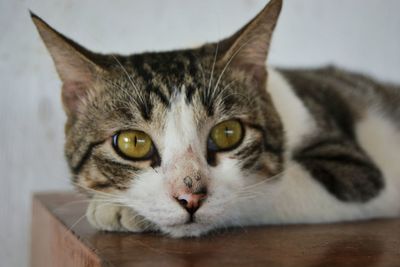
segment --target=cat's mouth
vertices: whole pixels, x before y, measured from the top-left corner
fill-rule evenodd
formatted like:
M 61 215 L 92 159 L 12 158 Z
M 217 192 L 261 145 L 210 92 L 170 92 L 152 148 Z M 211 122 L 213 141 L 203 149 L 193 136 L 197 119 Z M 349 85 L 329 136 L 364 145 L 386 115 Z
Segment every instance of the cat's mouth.
M 185 223 L 186 224 L 191 224 L 196 222 L 194 214 L 190 214 L 189 218 L 188 219 Z
M 186 221 L 177 223 L 169 224 L 168 224 L 164 226 L 171 227 L 178 227 L 186 225 L 191 225 L 200 224 L 196 221 L 195 216 L 190 215 Z
M 192 227 L 199 227 L 205 224 L 201 223 L 201 222 L 196 214 L 188 214 L 186 218 L 181 221 L 176 222 L 168 224 L 164 224 L 165 227 L 172 228 L 176 228 L 185 227 L 183 228 Z

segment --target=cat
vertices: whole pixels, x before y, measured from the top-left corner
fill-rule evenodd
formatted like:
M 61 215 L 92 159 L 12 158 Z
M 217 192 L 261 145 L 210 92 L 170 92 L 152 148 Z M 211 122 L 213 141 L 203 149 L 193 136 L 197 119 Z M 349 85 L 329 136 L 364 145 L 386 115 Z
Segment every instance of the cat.
M 400 88 L 377 82 L 365 76 L 332 67 L 316 69 L 275 69 L 266 65 L 270 43 L 282 6 L 282 0 L 271 0 L 259 14 L 232 36 L 216 43 L 209 43 L 193 49 L 136 54 L 127 56 L 113 54 L 105 55 L 92 52 L 54 30 L 35 14 L 30 15 L 53 59 L 62 83 L 62 102 L 67 115 L 65 153 L 72 175 L 72 183 L 91 198 L 86 214 L 89 222 L 99 230 L 139 232 L 156 231 L 175 237 L 199 236 L 222 228 L 272 224 L 320 223 L 400 216 Z

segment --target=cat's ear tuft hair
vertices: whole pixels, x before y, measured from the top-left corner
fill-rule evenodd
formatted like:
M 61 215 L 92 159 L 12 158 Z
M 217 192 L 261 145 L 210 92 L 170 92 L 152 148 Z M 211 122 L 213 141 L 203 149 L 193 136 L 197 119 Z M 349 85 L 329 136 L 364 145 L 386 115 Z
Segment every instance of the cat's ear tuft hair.
M 58 32 L 52 28 L 44 21 L 39 17 L 30 11 L 31 17 L 54 62 L 57 71 L 63 84 L 62 93 L 62 97 L 65 110 L 68 116 L 74 116 L 78 109 L 79 105 L 88 94 L 87 90 L 92 87 L 98 74 L 103 71 L 99 64 L 94 63 L 102 56 L 91 52 Z
M 220 58 L 220 64 L 229 64 L 233 67 L 236 67 L 248 71 L 257 76 L 258 72 L 265 73 L 265 67 L 273 32 L 277 23 L 282 6 L 282 0 L 271 0 L 267 5 L 260 13 L 241 29 L 232 36 L 220 42 L 220 50 L 223 52 Z

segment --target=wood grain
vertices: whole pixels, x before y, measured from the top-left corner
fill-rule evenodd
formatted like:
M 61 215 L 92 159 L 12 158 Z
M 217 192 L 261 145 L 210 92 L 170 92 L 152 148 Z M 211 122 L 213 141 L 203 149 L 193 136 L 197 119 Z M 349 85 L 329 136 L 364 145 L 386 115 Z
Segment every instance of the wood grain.
M 335 224 L 313 225 L 270 226 L 227 230 L 201 238 L 174 239 L 155 233 L 136 234 L 99 232 L 91 228 L 85 218 L 81 219 L 87 204 L 83 197 L 70 193 L 44 193 L 35 195 L 33 203 L 32 249 L 32 266 L 198 266 L 270 266 L 293 267 L 310 266 L 314 267 L 345 266 L 361 266 L 365 267 L 380 266 L 400 266 L 400 219 Z

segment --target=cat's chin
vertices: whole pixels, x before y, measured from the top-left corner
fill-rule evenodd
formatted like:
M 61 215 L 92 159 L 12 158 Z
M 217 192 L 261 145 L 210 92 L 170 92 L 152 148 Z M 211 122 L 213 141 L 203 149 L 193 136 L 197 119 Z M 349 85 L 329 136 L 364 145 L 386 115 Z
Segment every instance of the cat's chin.
M 166 234 L 174 238 L 196 237 L 198 237 L 206 234 L 213 228 L 209 225 L 208 225 L 192 222 L 194 223 L 180 224 L 182 225 L 167 226 L 161 227 L 161 231 Z

